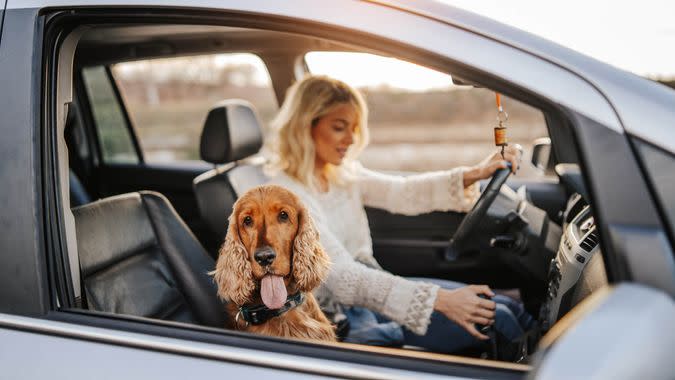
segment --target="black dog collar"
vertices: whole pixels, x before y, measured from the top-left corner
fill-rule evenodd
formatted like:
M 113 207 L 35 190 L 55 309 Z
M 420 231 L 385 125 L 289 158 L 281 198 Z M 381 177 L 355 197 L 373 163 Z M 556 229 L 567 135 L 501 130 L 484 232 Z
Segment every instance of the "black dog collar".
M 278 309 L 269 309 L 265 305 L 241 306 L 235 318 L 237 322 L 240 317 L 249 324 L 258 325 L 264 323 L 270 319 L 279 316 L 292 309 L 302 304 L 305 298 L 303 292 L 298 292 L 289 296 L 288 296 L 284 305 Z

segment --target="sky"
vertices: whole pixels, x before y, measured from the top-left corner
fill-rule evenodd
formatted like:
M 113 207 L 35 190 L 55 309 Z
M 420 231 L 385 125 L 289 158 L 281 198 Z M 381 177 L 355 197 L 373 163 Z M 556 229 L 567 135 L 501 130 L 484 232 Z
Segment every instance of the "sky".
M 477 13 L 548 39 L 605 62 L 640 75 L 653 78 L 675 78 L 675 1 L 671 0 L 610 1 L 604 0 L 576 0 L 556 1 L 534 0 L 437 0 Z

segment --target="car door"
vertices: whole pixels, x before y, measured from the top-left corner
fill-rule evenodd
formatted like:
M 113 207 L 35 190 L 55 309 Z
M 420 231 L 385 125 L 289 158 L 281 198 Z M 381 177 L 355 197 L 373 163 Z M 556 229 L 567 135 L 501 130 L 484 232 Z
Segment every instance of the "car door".
M 635 284 L 623 284 L 613 288 L 607 288 L 587 299 L 565 318 L 564 322 L 549 332 L 540 345 L 542 352 L 535 364 L 535 368 L 529 376 L 534 379 L 604 378 L 609 379 L 632 379 L 636 378 L 663 379 L 670 379 L 675 372 L 670 363 L 670 353 L 675 347 L 675 330 L 660 328 L 662 322 L 668 324 L 675 312 L 675 304 L 670 296 L 661 291 Z M 624 328 L 626 324 L 643 328 L 628 331 Z M 640 310 L 640 314 L 633 311 Z
M 58 173 L 68 173 L 54 161 L 56 150 L 45 150 L 58 140 L 52 138 L 37 115 L 50 114 L 48 126 L 56 125 L 66 118 L 54 118 L 71 99 L 62 87 L 65 102 L 52 110 L 51 98 L 45 99 L 46 109 L 41 108 L 42 75 L 49 70 L 42 66 L 43 52 L 31 42 L 40 41 L 46 19 L 39 3 L 10 2 L 4 31 L 27 39 L 0 44 L 0 79 L 14 91 L 0 93 L 0 108 L 9 118 L 0 123 L 3 162 L 0 177 L 8 189 L 0 194 L 5 209 L 1 216 L 4 266 L 0 266 L 0 310 L 14 314 L 2 320 L 4 337 L 16 344 L 2 346 L 10 355 L 0 355 L 4 372 L 20 373 L 41 368 L 35 362 L 61 356 L 64 336 L 77 336 L 71 349 L 80 349 L 95 364 L 104 363 L 115 355 L 126 360 L 106 363 L 138 363 L 134 366 L 110 366 L 108 374 L 133 376 L 132 369 L 154 365 L 161 373 L 178 356 L 191 358 L 184 368 L 214 365 L 202 371 L 221 376 L 221 371 L 245 371 L 245 377 L 262 373 L 261 364 L 286 371 L 346 377 L 377 377 L 372 372 L 356 373 L 352 369 L 366 363 L 385 378 L 404 374 L 391 370 L 414 371 L 415 378 L 430 374 L 475 378 L 521 378 L 530 367 L 417 355 L 396 355 L 387 351 L 367 350 L 359 351 L 344 345 L 338 348 L 252 337 L 244 334 L 196 331 L 188 327 L 171 325 L 62 310 L 66 297 L 58 285 L 68 287 L 58 270 L 72 252 L 67 243 L 76 239 L 64 218 L 69 206 L 58 189 L 67 189 Z M 598 308 L 597 320 L 589 320 L 592 327 L 608 326 L 616 315 L 630 318 L 619 327 L 604 330 L 617 338 L 616 331 L 635 321 L 632 317 L 636 309 L 651 310 L 640 325 L 661 328 L 673 317 L 672 304 L 672 246 L 658 207 L 648 193 L 640 167 L 635 161 L 612 106 L 580 73 L 572 75 L 570 71 L 528 52 L 526 39 L 518 50 L 496 38 L 484 38 L 491 32 L 510 33 L 499 25 L 486 29 L 485 20 L 451 12 L 444 21 L 430 22 L 429 9 L 425 12 L 406 13 L 368 3 L 344 2 L 344 16 L 357 12 L 361 17 L 338 17 L 348 28 L 386 37 L 381 43 L 396 41 L 409 50 L 413 46 L 500 76 L 494 85 L 504 91 L 517 84 L 528 85 L 538 97 L 560 103 L 578 135 L 592 196 L 596 199 L 605 257 L 612 282 L 631 281 L 652 286 L 647 292 L 614 293 L 627 303 L 606 312 Z M 236 9 L 238 17 L 247 14 L 282 16 L 282 25 L 291 26 L 308 21 L 334 26 L 337 11 L 293 3 L 284 4 L 236 2 L 227 5 Z M 571 368 L 584 357 L 582 348 L 597 335 L 585 328 L 562 354 Z M 671 367 L 668 360 L 655 355 L 633 362 L 638 369 Z M 161 353 L 163 360 L 132 361 L 137 346 Z M 186 3 L 172 15 L 178 18 L 191 6 L 223 11 L 222 5 L 205 1 Z M 673 351 L 668 334 L 647 340 L 664 353 Z M 553 84 L 527 82 L 532 70 L 519 70 L 523 67 L 543 71 Z M 488 50 L 514 63 L 506 70 L 481 53 Z M 310 368 L 316 358 L 336 362 L 332 372 Z M 659 102 L 641 102 L 639 106 L 671 115 Z M 446 51 L 447 45 L 432 36 L 475 48 Z M 94 5 L 118 9 L 102 1 L 87 4 L 59 2 L 60 7 Z M 220 353 L 238 345 L 245 346 L 253 356 L 243 356 L 241 352 Z M 636 203 L 647 210 L 614 210 L 618 205 Z M 559 356 L 552 350 L 542 352 L 541 363 Z M 562 323 L 560 333 L 574 333 L 574 323 Z M 650 343 L 624 346 L 634 354 Z M 61 371 L 72 368 L 61 362 L 48 368 Z M 204 344 L 193 350 L 183 347 L 196 340 Z M 370 20 L 383 18 L 390 22 L 374 27 Z M 273 355 L 279 351 L 297 354 L 291 358 Z M 649 329 L 634 329 L 635 333 L 647 338 Z M 30 315 L 37 321 L 23 321 L 16 314 Z M 133 4 L 150 8 L 156 3 L 139 1 Z M 399 25 L 407 25 L 420 33 L 410 34 Z M 31 354 L 29 363 L 19 360 L 27 356 L 12 353 Z M 148 342 L 139 333 L 155 338 Z M 667 265 L 654 265 L 656 258 Z M 235 368 L 235 364 L 244 362 L 247 366 Z M 64 323 L 57 326 L 44 321 Z M 297 22 L 288 24 L 288 16 Z M 162 7 L 162 13 L 172 8 Z
M 244 345 L 242 338 L 229 339 L 214 331 L 193 332 L 192 337 L 176 336 L 176 326 L 153 326 L 150 332 L 146 323 L 135 321 L 113 323 L 98 317 L 98 326 L 92 324 L 91 318 L 83 325 L 87 318 L 41 319 L 0 313 L 0 337 L 4 343 L 0 348 L 0 362 L 3 366 L 3 377 L 14 379 L 26 378 L 31 379 L 51 376 L 55 378 L 90 379 L 93 373 L 104 373 L 108 379 L 180 379 L 198 377 L 228 376 L 285 379 L 414 379 L 514 379 L 521 378 L 527 366 L 495 363 L 497 367 L 483 366 L 470 367 L 448 360 L 440 366 L 422 360 L 398 355 L 394 349 L 381 349 L 378 355 L 364 351 L 357 355 L 336 349 L 329 345 L 300 346 L 273 339 L 261 338 Z M 63 363 L 72 361 L 75 356 L 78 361 L 78 371 Z

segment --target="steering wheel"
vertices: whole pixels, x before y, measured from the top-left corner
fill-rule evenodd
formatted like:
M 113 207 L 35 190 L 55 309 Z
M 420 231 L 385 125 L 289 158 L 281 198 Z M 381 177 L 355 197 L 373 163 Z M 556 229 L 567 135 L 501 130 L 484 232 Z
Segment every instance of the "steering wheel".
M 511 163 L 507 161 L 507 168 L 496 170 L 487 186 L 482 193 L 470 212 L 464 218 L 449 242 L 449 246 L 446 248 L 445 259 L 449 261 L 455 261 L 462 253 L 462 247 L 472 231 L 476 228 L 487 212 L 499 193 L 501 187 L 509 176 L 511 172 Z

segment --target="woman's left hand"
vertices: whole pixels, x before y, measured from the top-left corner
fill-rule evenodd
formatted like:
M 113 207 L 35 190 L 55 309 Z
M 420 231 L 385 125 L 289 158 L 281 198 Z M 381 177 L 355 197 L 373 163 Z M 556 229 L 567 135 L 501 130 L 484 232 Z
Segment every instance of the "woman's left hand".
M 512 167 L 512 173 L 516 173 L 522 160 L 523 150 L 519 144 L 505 146 L 504 152 L 504 156 L 502 159 L 501 148 L 487 157 L 477 165 L 468 169 L 464 173 L 464 187 L 467 187 L 479 180 L 486 179 L 492 176 L 496 170 L 500 169 L 507 168 L 507 161 L 511 163 Z

